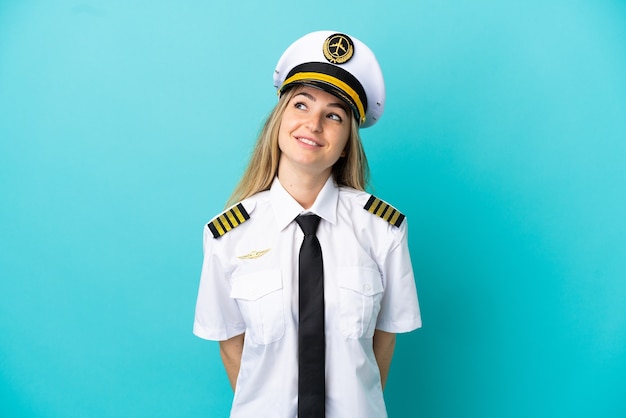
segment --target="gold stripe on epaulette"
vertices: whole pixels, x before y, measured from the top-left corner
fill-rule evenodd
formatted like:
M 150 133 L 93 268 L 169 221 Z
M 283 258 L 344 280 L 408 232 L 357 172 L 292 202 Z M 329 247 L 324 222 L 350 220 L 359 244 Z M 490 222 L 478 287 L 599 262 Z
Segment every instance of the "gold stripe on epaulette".
M 372 194 L 364 207 L 364 209 L 373 214 L 380 217 L 388 222 L 394 226 L 399 227 L 403 221 L 405 217 L 403 214 L 398 211 L 392 206 L 385 202 L 377 198 Z
M 250 218 L 249 215 L 241 203 L 239 203 L 217 217 L 207 225 L 215 238 L 219 238 L 231 230 L 240 225 Z

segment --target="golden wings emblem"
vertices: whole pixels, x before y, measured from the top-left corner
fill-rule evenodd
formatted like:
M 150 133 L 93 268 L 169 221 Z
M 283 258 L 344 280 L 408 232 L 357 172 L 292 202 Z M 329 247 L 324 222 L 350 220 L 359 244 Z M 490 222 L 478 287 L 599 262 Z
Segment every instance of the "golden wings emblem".
M 255 259 L 260 257 L 264 255 L 272 249 L 270 248 L 267 249 L 258 251 L 253 251 L 247 254 L 240 256 L 236 258 L 243 259 Z

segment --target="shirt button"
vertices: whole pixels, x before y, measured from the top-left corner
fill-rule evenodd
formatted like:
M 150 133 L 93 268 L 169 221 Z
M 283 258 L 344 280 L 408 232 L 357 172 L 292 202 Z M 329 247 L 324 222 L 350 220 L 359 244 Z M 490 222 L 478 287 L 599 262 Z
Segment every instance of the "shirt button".
M 371 285 L 367 284 L 364 285 L 364 290 L 369 292 L 369 291 L 373 290 L 372 289 Z

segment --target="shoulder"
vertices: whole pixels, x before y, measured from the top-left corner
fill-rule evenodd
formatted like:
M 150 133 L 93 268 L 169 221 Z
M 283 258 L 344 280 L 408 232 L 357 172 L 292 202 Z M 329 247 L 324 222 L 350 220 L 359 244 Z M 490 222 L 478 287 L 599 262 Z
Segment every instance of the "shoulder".
M 214 217 L 205 225 L 212 234 L 214 239 L 219 238 L 250 220 L 254 216 L 253 214 L 258 205 L 262 205 L 266 196 L 266 192 L 261 192 L 230 207 L 220 214 Z
M 357 213 L 365 214 L 373 219 L 382 219 L 392 226 L 398 228 L 402 225 L 406 216 L 390 204 L 380 199 L 372 194 L 347 187 L 340 187 L 340 199 L 345 202 Z

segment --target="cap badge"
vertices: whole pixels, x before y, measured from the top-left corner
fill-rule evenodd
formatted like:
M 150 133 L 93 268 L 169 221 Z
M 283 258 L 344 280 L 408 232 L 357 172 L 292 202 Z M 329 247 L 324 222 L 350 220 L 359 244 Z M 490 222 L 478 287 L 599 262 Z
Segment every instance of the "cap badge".
M 330 63 L 337 64 L 344 64 L 352 58 L 354 51 L 354 45 L 352 40 L 346 35 L 337 33 L 330 36 L 326 39 L 323 45 L 323 52 L 325 57 Z

